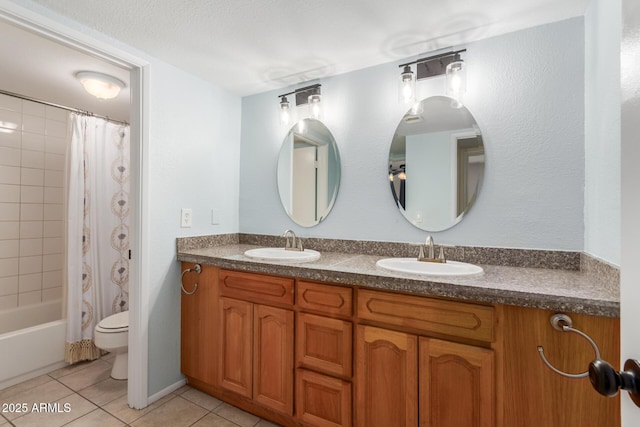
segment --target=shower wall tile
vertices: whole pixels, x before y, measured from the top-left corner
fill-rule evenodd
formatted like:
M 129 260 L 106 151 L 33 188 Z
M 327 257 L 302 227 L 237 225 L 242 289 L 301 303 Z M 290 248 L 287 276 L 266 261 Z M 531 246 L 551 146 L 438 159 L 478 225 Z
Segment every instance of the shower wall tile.
M 42 271 L 46 272 L 51 271 L 56 271 L 60 269 L 63 264 L 64 260 L 62 254 L 51 254 L 49 255 L 44 255 L 42 258 Z
M 21 179 L 21 168 L 14 166 L 0 165 L 0 184 L 12 184 L 19 185 L 21 182 L 20 177 Z
M 7 202 L 20 202 L 20 186 L 16 185 L 0 184 L 0 202 L 6 203 Z
M 16 148 L 0 146 L 0 165 L 17 166 L 21 166 L 21 150 Z
M 18 221 L 20 217 L 20 203 L 0 203 L 0 221 Z
M 62 121 L 47 119 L 45 123 L 46 129 L 44 134 L 48 137 L 54 137 L 59 139 L 63 143 L 60 145 L 65 146 L 65 142 L 64 138 L 66 137 L 67 133 L 67 125 L 66 121 Z
M 28 186 L 22 186 L 20 189 L 20 201 L 23 203 L 43 203 L 44 199 L 44 187 Z
M 45 170 L 45 187 L 64 187 L 64 174 L 62 171 L 50 170 Z
M 65 156 L 60 154 L 50 153 L 45 153 L 45 168 L 51 170 L 55 170 L 64 171 L 65 167 Z
M 22 150 L 21 157 L 21 161 L 20 165 L 25 168 L 29 168 L 44 169 L 45 165 L 45 153 L 41 151 Z
M 18 289 L 19 293 L 28 292 L 39 290 L 41 290 L 42 286 L 42 273 L 36 273 L 34 274 L 27 274 L 19 276 L 19 284 Z
M 63 189 L 58 187 L 45 187 L 44 190 L 44 203 L 60 203 L 63 199 Z
M 18 307 L 18 294 L 11 294 L 13 295 L 0 296 L 0 310 L 9 309 Z
M 23 102 L 21 99 L 11 96 L 6 95 L 2 94 L 4 95 L 0 95 L 0 109 L 13 110 L 13 111 L 22 112 L 22 107 Z
M 0 132 L 0 146 L 6 147 L 17 148 L 21 148 L 21 132 L 17 130 L 12 132 L 13 131 L 7 131 L 3 128 L 3 132 Z
M 57 287 L 61 287 L 63 283 L 63 273 L 61 269 L 56 271 L 51 271 L 43 272 L 42 277 L 42 285 L 43 289 L 53 288 Z
M 19 256 L 21 257 L 43 255 L 43 239 L 21 239 L 20 242 Z
M 22 141 L 21 148 L 25 150 L 38 151 L 44 151 L 45 143 L 45 138 L 43 134 L 36 134 L 32 133 L 22 132 Z
M 42 291 L 32 291 L 34 292 L 18 293 L 18 306 L 24 306 L 32 304 L 36 304 L 42 302 Z
M 0 259 L 0 277 L 5 277 L 18 276 L 19 272 L 18 263 L 19 258 L 9 258 L 5 259 Z
M 44 117 L 40 117 L 23 114 L 22 117 L 22 131 L 25 132 L 32 133 L 40 135 L 45 135 L 45 130 L 46 128 L 45 123 L 46 121 Z
M 35 238 L 43 238 L 43 221 L 31 221 L 29 222 L 20 222 L 19 227 L 20 225 L 19 234 L 20 238 L 24 238 L 28 239 Z
M 44 232 L 43 237 L 47 238 L 58 237 L 63 237 L 64 225 L 63 221 L 44 221 Z
M 39 103 L 23 100 L 22 113 L 28 115 L 40 117 L 46 117 L 45 112 L 46 112 L 45 105 Z
M 19 240 L 0 240 L 0 259 L 11 258 L 17 258 L 19 255 Z
M 20 275 L 30 274 L 35 273 L 42 273 L 42 268 L 43 256 L 31 256 L 29 257 L 19 257 L 19 271 Z
M 62 298 L 63 294 L 62 293 L 62 287 L 54 287 L 56 288 L 43 289 L 42 292 L 42 301 L 48 301 Z
M 0 296 L 4 296 L 18 293 L 18 276 L 12 276 L 10 277 L 4 277 L 0 278 Z
M 21 203 L 20 208 L 20 221 L 42 221 L 44 218 L 44 205 L 42 204 Z
M 2 221 L 0 224 L 0 240 L 12 240 L 20 238 L 19 225 L 20 223 L 16 221 Z
M 46 113 L 45 117 L 48 119 L 60 121 L 60 122 L 64 122 L 66 127 L 68 122 L 70 113 L 67 111 L 62 109 L 49 106 L 45 106 Z
M 43 254 L 64 253 L 64 241 L 62 237 L 58 237 L 54 238 L 43 238 Z
M 42 186 L 44 182 L 44 170 L 40 169 L 21 168 L 21 181 L 19 182 L 21 185 L 32 186 Z
M 19 112 L 7 110 L 0 110 L 0 127 L 5 129 L 16 130 L 21 130 L 23 123 L 23 119 L 21 113 Z
M 62 204 L 44 204 L 44 220 L 60 220 L 60 221 L 64 220 L 64 209 Z

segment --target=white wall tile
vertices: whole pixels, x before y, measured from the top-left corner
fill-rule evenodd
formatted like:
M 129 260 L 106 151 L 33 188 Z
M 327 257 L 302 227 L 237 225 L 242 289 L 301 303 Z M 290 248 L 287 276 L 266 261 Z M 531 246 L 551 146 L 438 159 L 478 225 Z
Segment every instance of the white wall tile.
M 43 254 L 43 239 L 21 239 L 19 246 L 19 256 L 22 257 L 41 255 Z
M 21 203 L 20 212 L 20 221 L 41 221 L 44 219 L 43 212 L 44 214 L 43 204 L 39 204 Z
M 13 276 L 9 277 L 0 277 L 0 296 L 3 296 L 12 294 L 16 294 L 18 291 L 18 276 Z
M 44 207 L 44 215 L 43 220 L 64 220 L 64 210 L 62 204 L 45 204 Z
M 13 239 L 19 239 L 20 237 L 19 222 L 15 221 L 0 221 L 0 239 L 4 240 Z
M 18 98 L 11 96 L 0 94 L 0 109 L 5 109 L 20 112 L 22 111 L 22 100 Z
M 58 187 L 46 187 L 44 190 L 44 203 L 62 203 L 64 200 L 64 196 L 63 189 Z
M 42 104 L 26 100 L 24 100 L 22 110 L 23 114 L 28 115 L 40 117 L 45 117 L 46 108 L 44 104 Z
M 49 153 L 65 154 L 67 150 L 67 142 L 66 138 L 55 137 L 49 136 L 45 136 L 45 151 Z
M 34 292 L 20 293 L 18 295 L 18 306 L 22 307 L 27 305 L 40 303 L 42 300 L 42 291 L 32 291 Z
M 28 292 L 36 290 L 40 290 L 42 287 L 42 273 L 36 273 L 32 274 L 25 274 L 19 276 L 19 280 L 18 293 Z
M 23 123 L 22 115 L 18 112 L 7 110 L 0 110 L 0 128 L 3 128 L 13 130 L 20 131 Z
M 22 149 L 36 151 L 44 151 L 45 145 L 45 138 L 43 134 L 38 134 L 32 133 L 22 132 L 22 143 L 21 145 Z
M 22 150 L 21 165 L 22 167 L 29 168 L 44 169 L 45 165 L 45 157 L 44 152 L 40 151 Z
M 64 239 L 61 237 L 54 238 L 43 238 L 43 254 L 48 254 L 63 253 L 65 252 L 64 247 Z
M 18 305 L 18 295 L 16 294 L 11 294 L 13 295 L 8 295 L 0 297 L 0 310 L 7 309 L 16 308 Z
M 49 301 L 62 298 L 62 287 L 54 287 L 56 288 L 43 289 L 42 292 L 42 301 Z
M 42 259 L 42 271 L 46 272 L 51 271 L 56 271 L 60 270 L 63 266 L 64 260 L 63 254 L 50 254 L 48 255 L 44 255 Z
M 21 186 L 20 191 L 20 201 L 23 203 L 42 203 L 44 200 L 44 187 L 38 186 Z
M 19 185 L 21 181 L 20 182 L 21 176 L 21 168 L 14 166 L 0 165 L 0 184 L 12 184 Z
M 45 153 L 45 169 L 64 171 L 65 167 L 65 156 L 60 154 L 50 153 Z
M 9 202 L 20 202 L 20 186 L 16 185 L 0 184 L 0 202 L 6 203 Z
M 69 119 L 69 111 L 56 107 L 46 106 L 46 118 L 49 119 L 67 123 Z
M 13 240 L 0 240 L 0 259 L 9 258 L 17 258 L 19 255 L 19 240 L 15 239 Z
M 34 134 L 43 135 L 45 134 L 45 121 L 46 121 L 44 117 L 40 117 L 23 114 L 22 117 L 22 128 L 23 132 L 34 133 Z
M 0 146 L 0 165 L 20 166 L 21 162 L 21 151 L 17 148 L 8 147 Z
M 44 182 L 44 169 L 37 169 L 21 168 L 21 185 L 38 186 L 42 186 Z
M 62 286 L 63 282 L 63 270 L 58 270 L 56 271 L 48 271 L 42 273 L 42 283 L 43 289 L 46 288 L 58 287 Z
M 7 259 L 0 259 L 0 277 L 18 276 L 19 272 L 19 258 L 11 258 Z
M 0 203 L 0 221 L 19 221 L 20 213 L 20 203 Z
M 63 171 L 49 170 L 45 170 L 45 187 L 64 187 L 64 175 Z
M 28 257 L 19 257 L 19 274 L 22 275 L 34 273 L 38 273 L 42 272 L 42 256 L 32 256 Z
M 48 119 L 46 122 L 46 128 L 45 135 L 48 137 L 54 137 L 62 139 L 64 141 L 67 135 L 67 124 L 65 121 L 61 122 L 61 121 L 52 120 Z
M 64 227 L 63 221 L 44 221 L 44 232 L 43 237 L 47 238 L 54 237 L 63 237 Z
M 9 131 L 3 128 L 0 128 L 0 146 L 10 147 L 15 148 L 21 148 L 22 134 L 19 130 L 13 131 Z
M 31 221 L 29 222 L 20 222 L 19 226 L 20 228 L 20 237 L 29 239 L 30 238 L 42 238 L 44 230 L 43 223 L 42 221 Z

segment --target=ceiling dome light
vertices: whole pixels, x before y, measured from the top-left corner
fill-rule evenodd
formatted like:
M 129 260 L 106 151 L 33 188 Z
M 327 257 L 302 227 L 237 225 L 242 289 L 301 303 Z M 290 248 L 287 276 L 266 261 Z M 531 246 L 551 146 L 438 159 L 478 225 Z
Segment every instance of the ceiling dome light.
M 124 82 L 112 76 L 101 73 L 88 71 L 77 72 L 75 76 L 80 81 L 87 92 L 99 99 L 110 99 L 115 98 L 126 85 Z

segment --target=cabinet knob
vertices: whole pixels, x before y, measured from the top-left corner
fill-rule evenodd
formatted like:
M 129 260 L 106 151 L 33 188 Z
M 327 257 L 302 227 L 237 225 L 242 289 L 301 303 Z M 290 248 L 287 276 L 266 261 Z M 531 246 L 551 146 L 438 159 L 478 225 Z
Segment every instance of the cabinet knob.
M 625 362 L 624 371 L 616 371 L 607 361 L 596 359 L 589 364 L 589 378 L 592 385 L 597 392 L 605 396 L 610 397 L 616 395 L 619 389 L 625 390 L 629 392 L 632 399 L 636 405 L 640 406 L 640 364 L 637 360 L 629 359 Z

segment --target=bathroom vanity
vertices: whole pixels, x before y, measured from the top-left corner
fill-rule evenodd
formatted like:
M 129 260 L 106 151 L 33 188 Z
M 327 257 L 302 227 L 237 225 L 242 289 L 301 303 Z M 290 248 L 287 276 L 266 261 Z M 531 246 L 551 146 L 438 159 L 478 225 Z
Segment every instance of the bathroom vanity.
M 193 295 L 182 294 L 181 368 L 190 385 L 259 416 L 284 425 L 333 426 L 620 426 L 619 398 L 606 398 L 594 392 L 587 378 L 571 379 L 560 376 L 543 364 L 536 347 L 543 346 L 547 359 L 563 372 L 582 373 L 595 356 L 590 344 L 579 335 L 555 331 L 548 321 L 555 312 L 570 314 L 574 327 L 588 334 L 599 346 L 602 357 L 617 366 L 619 359 L 619 326 L 617 302 L 586 272 L 486 265 L 484 275 L 470 278 L 427 278 L 383 271 L 374 265 L 379 256 L 323 251 L 320 260 L 303 264 L 285 264 L 252 260 L 242 254 L 253 245 L 230 244 L 177 251 L 183 272 L 200 262 L 203 271 L 183 274 L 183 287 Z

